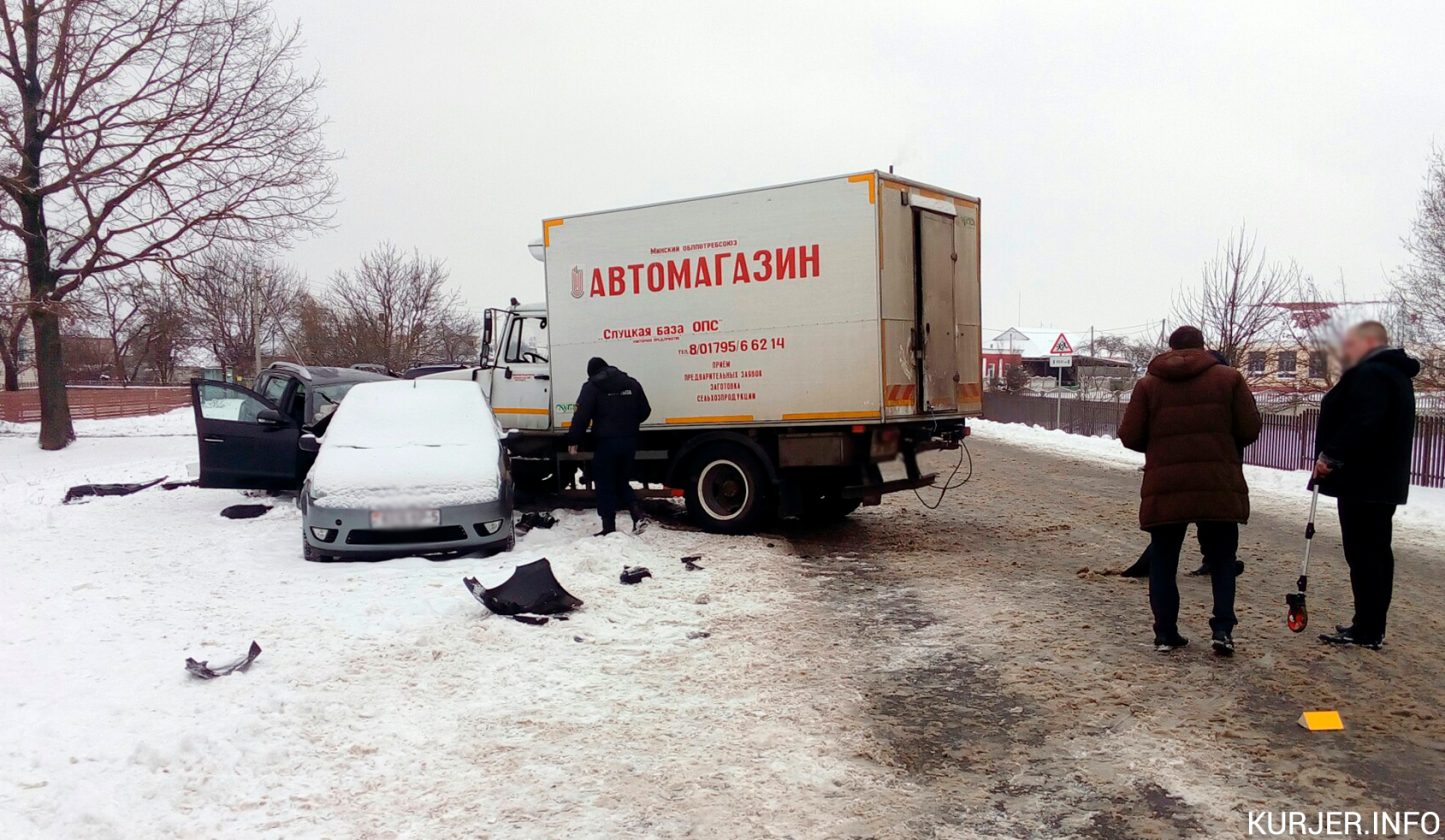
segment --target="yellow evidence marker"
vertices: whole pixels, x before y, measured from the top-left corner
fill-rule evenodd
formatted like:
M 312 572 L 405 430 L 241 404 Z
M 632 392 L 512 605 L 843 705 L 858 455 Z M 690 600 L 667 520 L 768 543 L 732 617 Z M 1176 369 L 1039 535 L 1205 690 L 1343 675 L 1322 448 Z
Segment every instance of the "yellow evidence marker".
M 1330 710 L 1321 710 L 1317 711 L 1305 711 L 1297 721 L 1300 726 L 1310 731 L 1326 731 L 1343 730 L 1344 726 L 1338 711 Z

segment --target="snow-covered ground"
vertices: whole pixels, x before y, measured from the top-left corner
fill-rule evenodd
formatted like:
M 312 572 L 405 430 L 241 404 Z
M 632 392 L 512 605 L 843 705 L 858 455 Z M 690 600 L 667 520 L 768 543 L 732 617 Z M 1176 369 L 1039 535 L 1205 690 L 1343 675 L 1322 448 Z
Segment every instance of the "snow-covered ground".
M 1005 441 L 1019 445 L 1086 459 L 1093 462 L 1137 470 L 1144 465 L 1144 455 L 1126 449 L 1112 437 L 1078 435 L 1021 424 L 1011 424 L 973 419 L 970 423 L 975 437 Z M 1294 514 L 1307 510 L 1309 493 L 1306 489 L 1309 478 L 1308 471 L 1290 471 L 1247 465 L 1244 469 L 1251 493 L 1251 501 L 1256 507 L 1264 506 Z M 1445 488 L 1427 488 L 1415 486 L 1410 489 L 1409 503 L 1397 510 L 1396 527 L 1426 533 L 1437 538 L 1445 534 Z M 1322 499 L 1321 505 L 1333 509 L 1332 500 Z
M 726 540 L 657 526 L 641 537 L 592 538 L 593 517 L 563 512 L 558 526 L 526 535 L 514 553 L 489 559 L 313 564 L 302 561 L 299 514 L 286 498 L 259 520 L 226 520 L 217 511 L 246 498 L 241 492 L 180 488 L 60 505 L 70 484 L 184 476 L 195 455 L 194 435 L 101 437 L 83 425 L 81 439 L 61 453 L 39 453 L 29 435 L 0 437 L 0 510 L 4 513 L 0 598 L 0 837 L 413 836 L 600 837 L 703 834 L 821 836 L 849 812 L 864 813 L 895 780 L 886 769 L 864 761 L 843 700 L 796 688 L 809 669 L 848 668 L 846 650 L 832 662 L 790 663 L 777 634 L 793 632 L 783 617 L 806 609 L 765 538 Z M 464 575 L 499 583 L 516 564 L 548 556 L 561 582 L 587 604 L 570 619 L 538 627 L 487 614 L 462 585 Z M 254 638 L 264 650 L 251 671 L 203 683 L 182 670 L 186 656 L 222 662 L 240 655 Z M 99 427 L 110 433 L 181 429 L 177 414 Z M 618 582 L 623 564 L 650 566 L 654 577 L 632 587 Z M 702 571 L 685 571 L 679 557 L 701 553 Z
M 194 438 L 196 432 L 193 408 L 184 406 L 161 414 L 98 420 L 75 420 L 74 424 L 78 437 L 89 437 L 182 436 Z M 26 437 L 34 439 L 37 434 L 38 424 L 0 422 L 0 436 Z
M 1137 793 L 1138 777 L 1183 798 L 1207 829 L 1243 828 L 1240 808 L 1322 789 L 1318 767 L 1299 778 L 1274 772 L 1277 749 L 1303 767 L 1303 742 L 1278 740 L 1277 721 L 1251 711 L 1226 724 L 1209 716 L 1223 697 L 1259 705 L 1297 682 L 1359 717 L 1359 744 L 1397 732 L 1347 706 L 1363 678 L 1397 686 L 1390 715 L 1411 714 L 1420 744 L 1439 744 L 1435 703 L 1433 590 L 1398 593 L 1405 626 L 1389 660 L 1331 658 L 1268 635 L 1279 623 L 1278 592 L 1293 583 L 1293 562 L 1274 541 L 1253 555 L 1242 604 L 1246 648 L 1230 671 L 1196 657 L 1164 663 L 1112 622 L 1127 613 L 1147 640 L 1139 587 L 1074 570 L 1134 556 L 1128 483 L 1142 460 L 1112 441 L 978 421 L 981 480 L 932 513 L 902 494 L 839 532 L 725 539 L 657 526 L 642 536 L 591 537 L 593 517 L 562 511 L 559 526 L 525 535 L 514 553 L 489 559 L 313 564 L 301 560 L 298 512 L 283 498 L 261 519 L 230 521 L 217 514 L 243 493 L 186 488 L 60 505 L 71 484 L 186 476 L 197 451 L 189 408 L 157 417 L 81 424 L 81 439 L 61 453 L 40 453 L 27 427 L 0 437 L 0 837 L 683 837 L 1016 836 L 1048 819 L 1135 818 L 1171 826 L 1175 800 Z M 462 586 L 464 575 L 498 583 L 512 566 L 545 556 L 584 609 L 538 628 L 487 614 Z M 1050 496 L 1033 487 L 1016 517 L 1011 489 L 1041 468 L 1114 486 L 1065 531 L 1033 514 Z M 1445 494 L 1416 488 L 1400 519 L 1414 558 L 1439 556 Z M 1256 504 L 1302 519 L 1304 474 L 1249 469 Z M 223 662 L 240 655 L 254 638 L 265 649 L 251 671 L 203 683 L 183 671 L 186 656 Z M 1150 686 L 1179 676 L 1192 705 L 1159 708 Z M 1344 586 L 1327 575 L 1310 598 L 1326 616 Z M 650 566 L 655 576 L 634 587 L 617 582 L 623 564 Z M 1057 640 L 1062 603 L 1082 612 L 1065 645 Z M 1242 744 L 1258 752 L 1255 775 L 1238 776 Z M 1003 828 L 949 833 L 964 810 L 970 823 Z M 1289 728 L 1298 703 L 1269 708 Z M 703 571 L 686 572 L 678 558 L 701 553 Z M 1360 778 L 1411 778 L 1370 765 Z M 1358 789 L 1361 781 L 1344 775 L 1327 792 Z M 1249 539 L 1279 541 L 1259 525 Z M 1062 456 L 1024 457 L 1016 446 Z

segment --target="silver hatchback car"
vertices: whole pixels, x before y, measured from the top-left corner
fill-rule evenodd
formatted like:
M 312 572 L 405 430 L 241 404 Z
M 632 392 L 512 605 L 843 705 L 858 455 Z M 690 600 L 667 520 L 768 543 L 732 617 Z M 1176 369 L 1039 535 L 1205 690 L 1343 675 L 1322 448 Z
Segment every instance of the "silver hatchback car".
M 500 444 L 500 428 L 475 382 L 448 380 L 395 380 L 357 384 L 335 411 L 322 439 L 303 434 L 300 445 L 318 453 L 296 501 L 303 514 L 303 551 L 307 560 L 364 559 L 510 549 L 514 543 L 512 482 L 505 453 Z

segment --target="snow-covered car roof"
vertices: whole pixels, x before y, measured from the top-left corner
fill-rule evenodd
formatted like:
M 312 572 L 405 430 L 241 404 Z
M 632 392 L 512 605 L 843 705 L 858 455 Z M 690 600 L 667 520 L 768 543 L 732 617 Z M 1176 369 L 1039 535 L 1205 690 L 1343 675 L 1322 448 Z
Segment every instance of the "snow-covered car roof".
M 309 479 L 313 501 L 322 507 L 375 509 L 436 508 L 492 502 L 498 498 L 503 480 L 499 428 L 478 386 L 470 381 L 420 379 L 362 383 L 353 387 L 333 417 Z
M 360 383 L 349 391 L 342 409 L 338 409 L 325 436 L 326 444 L 359 448 L 395 448 L 414 445 L 430 446 L 474 445 L 483 437 L 496 443 L 495 421 L 480 389 L 471 381 L 425 379 L 409 380 L 390 380 Z

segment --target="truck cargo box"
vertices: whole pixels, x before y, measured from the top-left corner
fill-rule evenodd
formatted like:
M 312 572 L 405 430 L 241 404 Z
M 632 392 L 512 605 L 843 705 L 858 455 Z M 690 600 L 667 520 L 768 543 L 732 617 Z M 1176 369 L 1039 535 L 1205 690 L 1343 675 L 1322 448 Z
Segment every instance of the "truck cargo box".
M 862 424 L 974 416 L 981 412 L 979 200 L 875 171 L 681 201 L 549 219 L 543 222 L 551 361 L 554 428 L 567 424 L 589 357 L 599 356 L 634 375 L 645 386 L 654 410 L 648 427 Z

